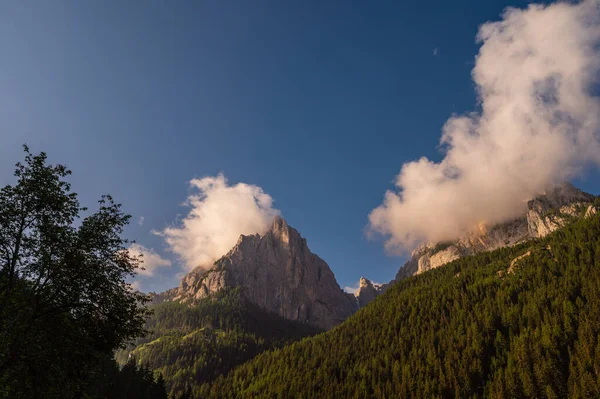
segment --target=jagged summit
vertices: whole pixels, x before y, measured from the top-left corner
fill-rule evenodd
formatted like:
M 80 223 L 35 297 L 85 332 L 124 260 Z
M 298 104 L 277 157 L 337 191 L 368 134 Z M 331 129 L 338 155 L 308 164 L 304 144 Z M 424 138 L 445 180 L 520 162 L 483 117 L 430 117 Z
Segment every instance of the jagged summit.
M 355 294 L 359 306 L 362 307 L 366 305 L 374 299 L 383 291 L 384 285 L 374 283 L 365 277 L 361 277 L 359 281 L 359 287 Z
M 569 183 L 565 183 L 555 187 L 544 194 L 528 202 L 528 211 L 527 216 L 529 236 L 533 238 L 538 237 L 542 237 L 563 226 L 567 218 L 576 216 L 584 211 L 583 207 L 588 208 L 594 200 L 595 196 L 584 192 L 576 188 Z
M 528 202 L 526 214 L 513 220 L 493 226 L 481 234 L 477 235 L 470 235 L 449 243 L 425 244 L 418 247 L 413 251 L 411 258 L 398 272 L 395 279 L 391 283 L 399 280 L 443 265 L 464 256 L 514 245 L 532 239 L 542 237 L 563 226 L 574 217 L 583 217 L 591 213 L 595 213 L 595 209 L 592 204 L 596 196 L 581 191 L 568 182 L 548 188 L 544 194 L 536 197 Z
M 288 319 L 306 322 L 324 328 L 330 328 L 340 323 L 354 312 L 357 307 L 355 302 L 341 290 L 333 273 L 325 261 L 311 252 L 305 239 L 281 217 L 277 217 L 265 234 L 241 235 L 236 244 L 228 253 L 214 263 L 213 267 L 207 271 L 200 268 L 194 269 L 183 278 L 179 287 L 170 290 L 163 294 L 166 300 L 192 301 L 210 296 L 228 287 L 240 287 L 245 297 L 266 310 L 276 313 Z
M 549 208 L 557 208 L 574 203 L 594 202 L 595 196 L 591 194 L 583 192 L 568 182 L 563 182 L 563 183 L 549 188 L 543 195 L 538 196 L 528 203 L 537 202 L 543 203 Z

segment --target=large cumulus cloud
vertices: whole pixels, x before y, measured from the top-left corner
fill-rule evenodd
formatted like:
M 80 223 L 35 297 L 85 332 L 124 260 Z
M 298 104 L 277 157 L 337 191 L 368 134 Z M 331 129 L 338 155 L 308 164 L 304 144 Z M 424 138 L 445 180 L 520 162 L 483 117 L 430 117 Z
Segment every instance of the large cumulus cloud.
M 180 222 L 158 233 L 164 237 L 170 250 L 179 256 L 186 268 L 190 270 L 196 267 L 209 268 L 215 260 L 226 254 L 236 243 L 241 234 L 249 235 L 257 233 L 261 234 L 267 231 L 274 219 L 280 212 L 274 208 L 272 198 L 258 186 L 241 183 L 230 185 L 225 177 L 221 174 L 215 177 L 207 177 L 191 180 L 190 184 L 192 191 L 186 201 L 189 211 Z
M 532 5 L 525 9 L 507 8 L 500 21 L 486 23 L 480 27 L 477 38 L 481 45 L 472 74 L 482 109 L 471 114 L 451 117 L 443 128 L 441 139 L 444 156 L 440 163 L 424 158 L 404 164 L 396 180 L 397 189 L 388 191 L 382 204 L 370 213 L 370 229 L 387 236 L 386 247 L 393 252 L 409 249 L 421 242 L 450 240 L 468 232 L 481 222 L 491 224 L 507 220 L 523 213 L 527 200 L 542 192 L 551 185 L 574 177 L 590 164 L 598 164 L 600 160 L 599 129 L 600 106 L 594 90 L 599 72 L 600 56 L 599 1 L 593 0 L 574 4 Z

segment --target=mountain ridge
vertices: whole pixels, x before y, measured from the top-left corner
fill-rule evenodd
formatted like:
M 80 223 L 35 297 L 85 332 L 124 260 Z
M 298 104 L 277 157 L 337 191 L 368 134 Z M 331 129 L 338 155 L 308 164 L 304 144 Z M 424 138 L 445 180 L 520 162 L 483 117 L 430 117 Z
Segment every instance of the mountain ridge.
M 527 202 L 527 209 L 522 216 L 494 225 L 487 229 L 481 224 L 478 231 L 450 242 L 425 243 L 418 246 L 411 252 L 411 257 L 398 271 L 394 279 L 386 284 L 382 284 L 378 287 L 371 287 L 370 281 L 363 283 L 363 277 L 360 281 L 356 296 L 362 295 L 361 306 L 364 306 L 391 286 L 401 280 L 444 265 L 461 258 L 479 253 L 516 245 L 537 238 L 541 238 L 564 226 L 571 220 L 578 217 L 588 217 L 596 213 L 597 209 L 593 204 L 596 196 L 586 193 L 566 181 L 547 189 L 545 193 L 535 197 Z
M 197 267 L 183 277 L 179 286 L 152 296 L 153 302 L 174 301 L 192 302 L 211 296 L 228 287 L 241 287 L 244 294 L 253 302 L 267 310 L 290 320 L 307 322 L 324 329 L 330 329 L 386 291 L 390 286 L 405 278 L 439 267 L 462 257 L 517 244 L 549 234 L 576 217 L 587 217 L 596 212 L 596 207 L 592 206 L 595 196 L 582 191 L 567 182 L 549 188 L 545 193 L 528 201 L 526 210 L 522 216 L 491 226 L 486 230 L 482 224 L 478 231 L 450 242 L 420 244 L 412 251 L 411 257 L 398 271 L 394 279 L 388 283 L 376 284 L 364 277 L 360 277 L 357 291 L 353 294 L 343 292 L 326 262 L 311 252 L 305 239 L 280 216 L 276 217 L 268 231 L 263 234 L 240 235 L 236 244 L 208 270 Z
M 558 229 L 565 226 L 568 221 L 577 216 L 584 216 L 595 211 L 592 203 L 596 197 L 578 189 L 568 182 L 564 182 L 551 188 L 544 193 L 527 202 L 527 211 L 525 215 L 493 226 L 481 233 L 476 233 L 448 243 L 429 243 L 421 245 L 414 250 L 410 259 L 398 272 L 391 284 L 409 276 L 439 267 L 459 258 L 508 246 L 512 246 L 536 238 L 541 238 Z
M 276 217 L 268 231 L 264 234 L 240 235 L 237 243 L 228 253 L 215 262 L 208 271 L 198 267 L 189 272 L 182 280 L 179 286 L 154 296 L 154 302 L 171 301 L 193 302 L 211 296 L 228 287 L 240 287 L 244 296 L 265 310 L 275 313 L 289 320 L 305 322 L 326 329 L 332 328 L 350 316 L 358 307 L 353 297 L 343 292 L 326 262 L 317 255 L 311 252 L 305 239 L 281 217 Z
M 597 289 L 600 279 L 600 217 L 596 214 L 575 221 L 545 237 L 459 259 L 447 265 L 400 281 L 337 328 L 274 351 L 264 353 L 232 370 L 228 375 L 194 389 L 193 394 L 205 398 L 270 397 L 368 398 L 511 397 L 563 397 L 596 398 L 600 395 L 598 380 L 600 373 L 594 365 L 600 361 L 600 295 Z

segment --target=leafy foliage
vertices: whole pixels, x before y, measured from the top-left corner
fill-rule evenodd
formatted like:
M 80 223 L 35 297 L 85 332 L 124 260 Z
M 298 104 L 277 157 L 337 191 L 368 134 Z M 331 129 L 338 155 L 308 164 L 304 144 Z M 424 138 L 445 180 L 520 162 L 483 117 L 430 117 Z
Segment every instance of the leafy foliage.
M 146 327 L 149 333 L 146 337 L 137 339 L 133 347 L 119 352 L 116 357 L 122 364 L 131 356 L 145 366 L 160 372 L 165 378 L 172 397 L 188 392 L 202 383 L 211 381 L 262 352 L 321 331 L 309 325 L 286 320 L 277 315 L 266 312 L 245 299 L 238 288 L 221 291 L 216 298 L 205 298 L 192 306 L 177 302 L 165 302 L 152 307 L 153 313 L 147 322 Z
M 518 398 L 600 398 L 600 216 L 576 221 L 544 239 L 461 259 L 448 265 L 399 282 L 380 297 L 333 330 L 260 355 L 223 377 L 194 389 L 194 397 L 210 398 L 237 397 L 304 398 L 443 398 Z M 518 259 L 511 273 L 507 273 L 511 260 L 529 251 L 531 255 Z
M 18 398 L 23 397 L 66 398 L 80 396 L 87 391 L 93 381 L 101 377 L 104 362 L 119 346 L 142 333 L 147 311 L 141 306 L 146 300 L 145 296 L 132 290 L 124 279 L 133 274 L 139 260 L 131 257 L 125 249 L 128 242 L 120 236 L 130 217 L 108 195 L 101 198 L 97 211 L 82 219 L 79 214 L 87 209 L 81 207 L 66 178 L 71 172 L 62 165 L 47 165 L 46 154 L 32 155 L 25 146 L 25 162 L 16 164 L 15 176 L 17 183 L 0 189 L 0 397 Z

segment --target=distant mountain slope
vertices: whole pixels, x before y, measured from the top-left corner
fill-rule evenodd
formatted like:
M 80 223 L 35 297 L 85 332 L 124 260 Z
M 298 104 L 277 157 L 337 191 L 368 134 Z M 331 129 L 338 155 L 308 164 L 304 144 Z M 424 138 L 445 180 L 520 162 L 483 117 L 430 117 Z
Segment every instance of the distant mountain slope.
M 196 268 L 185 276 L 178 287 L 152 296 L 154 315 L 147 321 L 148 336 L 135 342 L 131 348 L 118 354 L 118 360 L 123 364 L 130 355 L 139 363 L 163 374 L 171 394 L 180 394 L 204 382 L 208 382 L 262 352 L 319 332 L 339 324 L 358 308 L 355 298 L 342 291 L 328 265 L 309 250 L 305 239 L 281 218 L 276 218 L 270 229 L 263 235 L 241 235 L 236 245 L 208 270 Z
M 283 219 L 278 217 L 268 231 L 262 235 L 241 235 L 236 245 L 207 271 L 200 268 L 194 269 L 183 278 L 179 287 L 155 296 L 155 302 L 168 300 L 192 303 L 198 300 L 212 296 L 224 289 L 238 287 L 245 298 L 267 311 L 275 313 L 287 319 L 304 322 L 326 329 L 330 328 L 340 323 L 357 310 L 357 304 L 355 298 L 343 292 L 326 262 L 310 251 L 304 238 Z
M 239 288 L 222 290 L 212 297 L 199 300 L 193 305 L 168 301 L 151 307 L 153 313 L 145 325 L 149 332 L 146 337 L 138 339 L 131 348 L 117 352 L 117 360 L 124 365 L 131 356 L 137 363 L 161 373 L 172 397 L 191 390 L 202 383 L 210 381 L 264 351 L 275 348 L 321 331 L 317 328 L 306 324 L 287 320 L 275 314 L 266 312 L 243 297 Z
M 454 242 L 444 243 L 428 243 L 415 249 L 410 260 L 398 271 L 395 281 L 438 267 L 461 257 L 508 246 L 512 246 L 528 240 L 543 237 L 561 227 L 574 218 L 584 216 L 588 212 L 595 212 L 595 208 L 590 207 L 596 196 L 583 192 L 566 182 L 549 189 L 546 193 L 527 202 L 527 208 L 522 217 L 494 226 L 481 226 L 482 230 L 473 233 Z
M 364 307 L 373 298 L 382 294 L 390 286 L 403 279 L 444 265 L 459 258 L 508 246 L 513 246 L 526 241 L 542 237 L 564 226 L 569 222 L 579 217 L 584 217 L 597 212 L 597 207 L 592 206 L 595 196 L 582 191 L 567 182 L 548 189 L 546 193 L 527 202 L 527 207 L 523 211 L 523 216 L 497 225 L 487 226 L 483 223 L 478 230 L 469 235 L 451 242 L 433 243 L 425 243 L 414 249 L 409 260 L 399 269 L 394 279 L 389 283 L 374 287 L 368 279 L 364 284 L 361 277 L 360 287 L 356 295 L 364 298 L 358 302 Z
M 599 398 L 600 391 L 600 215 L 589 215 L 543 238 L 459 259 L 443 267 L 400 281 L 335 329 L 272 352 L 265 353 L 237 368 L 228 375 L 194 390 L 195 397 L 226 398 L 407 398 L 474 397 L 505 398 L 527 397 L 552 398 Z

